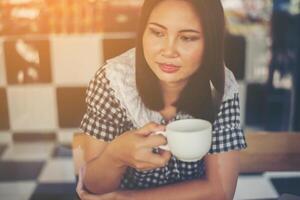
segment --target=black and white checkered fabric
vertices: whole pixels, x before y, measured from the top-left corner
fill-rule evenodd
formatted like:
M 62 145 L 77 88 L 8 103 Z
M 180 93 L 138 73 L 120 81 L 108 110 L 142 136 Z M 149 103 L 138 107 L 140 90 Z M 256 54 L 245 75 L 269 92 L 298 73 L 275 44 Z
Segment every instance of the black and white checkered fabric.
M 234 94 L 234 98 L 223 101 L 220 107 L 220 110 L 214 123 L 213 124 L 213 132 L 212 145 L 209 153 L 214 153 L 225 152 L 231 150 L 237 150 L 245 148 L 246 146 L 244 135 L 243 131 L 240 126 L 240 112 L 239 99 L 238 94 Z
M 81 123 L 81 129 L 86 133 L 98 139 L 108 142 L 112 141 L 117 136 L 125 132 L 136 128 L 127 114 L 125 108 L 123 108 L 115 94 L 114 90 L 110 86 L 109 81 L 105 75 L 105 67 L 101 67 L 96 74 L 93 80 L 91 80 L 88 88 L 86 101 L 87 105 L 87 111 Z M 192 162 L 182 162 L 172 155 L 172 157 L 167 165 L 163 167 L 146 171 L 142 171 L 129 167 L 123 177 L 120 188 L 125 189 L 133 189 L 154 187 L 167 184 L 188 180 L 200 178 L 204 175 L 205 172 L 203 160 Z M 244 135 L 242 130 L 240 127 L 240 115 L 238 94 L 234 94 L 234 98 L 222 102 L 217 118 L 213 124 L 213 131 L 212 146 L 209 153 L 217 153 L 232 150 L 238 150 L 246 147 Z M 182 118 L 180 111 L 171 121 L 177 120 Z M 161 124 L 165 124 L 165 122 L 162 118 Z
M 109 86 L 109 80 L 105 76 L 105 68 L 100 68 L 93 79 L 90 82 L 87 91 L 86 104 L 87 102 L 87 111 L 82 120 L 80 128 L 85 132 L 98 139 L 106 141 L 111 141 L 117 136 L 124 132 L 132 129 L 133 125 L 127 117 L 125 109 L 121 107 L 119 102 L 117 98 L 115 97 L 114 92 Z

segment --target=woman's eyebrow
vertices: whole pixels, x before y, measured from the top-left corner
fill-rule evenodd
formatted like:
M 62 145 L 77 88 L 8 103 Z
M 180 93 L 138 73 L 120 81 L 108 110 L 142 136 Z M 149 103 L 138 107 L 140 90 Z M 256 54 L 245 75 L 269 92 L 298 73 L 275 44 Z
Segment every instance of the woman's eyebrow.
M 199 34 L 201 34 L 201 32 L 193 29 L 184 29 L 179 31 L 180 33 L 185 32 L 191 32 Z
M 185 32 L 191 32 L 201 34 L 201 32 L 197 30 L 193 29 L 183 29 L 179 31 L 180 33 Z M 150 22 L 149 24 L 157 26 L 163 29 L 167 30 L 167 27 L 164 26 L 160 24 L 154 22 Z
M 166 27 L 160 24 L 154 22 L 150 22 L 149 24 L 157 26 L 164 29 L 168 29 Z

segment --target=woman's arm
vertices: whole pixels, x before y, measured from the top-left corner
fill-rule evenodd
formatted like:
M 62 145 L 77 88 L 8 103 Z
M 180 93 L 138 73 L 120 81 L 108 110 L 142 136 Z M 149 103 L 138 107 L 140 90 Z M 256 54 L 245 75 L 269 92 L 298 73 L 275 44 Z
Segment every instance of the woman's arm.
M 117 167 L 107 155 L 107 148 L 109 144 L 106 142 L 90 138 L 85 152 L 85 156 L 88 161 L 85 166 L 84 184 L 85 188 L 89 191 L 94 193 L 99 192 L 99 193 L 108 192 L 113 188 L 116 189 L 118 184 L 119 184 L 120 178 L 124 172 L 125 168 Z M 97 183 L 97 178 L 102 181 L 98 181 L 104 185 Z
M 176 184 L 150 189 L 120 192 L 116 192 L 117 199 L 121 199 L 144 200 L 169 200 L 167 199 L 174 200 L 194 200 L 192 199 L 199 200 L 203 199 L 206 200 L 229 200 L 233 199 L 235 191 L 238 176 L 239 172 L 239 151 L 232 151 L 228 152 L 210 155 L 207 155 L 205 159 L 206 167 L 206 179 L 188 181 Z
M 101 194 L 111 192 L 117 190 L 120 184 L 121 179 L 125 171 L 128 166 L 142 170 L 148 170 L 164 166 L 167 163 L 171 156 L 169 152 L 164 152 L 159 155 L 152 152 L 152 148 L 166 143 L 165 137 L 158 135 L 153 135 L 149 136 L 151 133 L 164 130 L 164 126 L 153 123 L 149 123 L 140 129 L 133 131 L 125 132 L 115 139 L 110 143 L 99 141 L 96 142 L 92 140 L 86 145 L 89 147 L 86 154 L 86 158 L 91 160 L 87 162 L 85 169 L 85 173 L 83 182 L 86 189 L 91 192 L 97 194 Z
M 205 159 L 206 165 L 206 175 L 205 179 L 197 180 L 193 180 L 151 189 L 137 190 L 117 191 L 100 195 L 95 195 L 88 193 L 82 189 L 82 187 L 78 183 L 77 192 L 82 200 L 154 200 L 152 199 L 159 200 L 202 200 L 200 199 L 208 200 L 232 200 L 234 196 L 239 170 L 239 151 L 232 151 L 228 152 L 211 155 L 207 155 Z

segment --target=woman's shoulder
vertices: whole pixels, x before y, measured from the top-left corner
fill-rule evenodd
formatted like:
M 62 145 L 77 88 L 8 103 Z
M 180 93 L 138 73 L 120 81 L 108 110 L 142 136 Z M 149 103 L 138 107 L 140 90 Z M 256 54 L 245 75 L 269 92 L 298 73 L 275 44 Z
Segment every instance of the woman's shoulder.
M 135 70 L 135 49 L 133 48 L 134 49 L 130 49 L 123 53 L 113 58 L 107 60 L 104 65 L 99 68 L 96 73 L 93 79 L 93 81 L 100 82 L 111 82 L 113 79 L 113 82 L 129 81 L 129 80 L 133 81 L 134 80 Z
M 130 49 L 120 55 L 106 61 L 106 64 L 104 65 L 106 78 L 110 81 L 110 84 L 113 89 L 118 90 L 118 88 L 126 86 L 134 87 L 135 85 L 135 49 Z
M 123 68 L 127 70 L 132 69 L 133 71 L 135 64 L 135 48 L 132 48 L 113 58 L 109 59 L 106 61 L 106 65 L 110 67 L 111 68 Z
M 223 102 L 229 100 L 229 99 L 233 99 L 239 92 L 239 87 L 238 82 L 237 82 L 235 77 L 231 70 L 226 67 L 225 68 L 225 82 L 224 89 Z

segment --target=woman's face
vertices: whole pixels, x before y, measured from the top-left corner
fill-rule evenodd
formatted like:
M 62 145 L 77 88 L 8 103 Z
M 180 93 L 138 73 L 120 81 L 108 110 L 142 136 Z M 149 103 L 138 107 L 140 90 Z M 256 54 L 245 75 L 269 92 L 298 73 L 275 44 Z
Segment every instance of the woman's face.
M 162 83 L 173 84 L 186 84 L 187 81 L 192 74 L 197 71 L 201 63 L 204 49 L 204 41 L 202 28 L 200 20 L 197 14 L 190 3 L 180 0 L 164 0 L 154 8 L 149 18 L 143 37 L 143 49 L 146 61 L 152 70 Z

